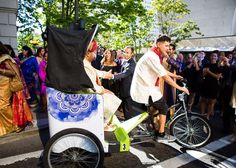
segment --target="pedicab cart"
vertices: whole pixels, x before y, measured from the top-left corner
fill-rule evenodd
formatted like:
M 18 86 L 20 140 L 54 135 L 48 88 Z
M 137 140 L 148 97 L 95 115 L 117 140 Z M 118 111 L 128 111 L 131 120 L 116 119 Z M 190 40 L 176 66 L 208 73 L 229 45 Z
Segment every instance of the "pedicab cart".
M 98 94 L 90 93 L 88 88 L 93 88 L 92 84 L 85 72 L 83 65 L 83 58 L 90 42 L 92 41 L 97 31 L 97 26 L 89 31 L 80 31 L 60 29 L 53 27 L 47 27 L 48 49 L 49 53 L 47 69 L 47 91 L 48 113 L 50 138 L 45 147 L 43 155 L 43 163 L 45 167 L 89 167 L 91 168 L 102 167 L 104 158 L 104 153 L 119 151 L 129 151 L 130 143 L 130 139 L 128 133 L 144 119 L 149 115 L 145 113 L 133 118 L 127 122 L 120 123 L 114 115 L 113 123 L 116 122 L 117 127 L 113 133 L 113 138 L 107 140 L 104 131 L 104 123 L 103 108 L 104 104 L 102 96 Z

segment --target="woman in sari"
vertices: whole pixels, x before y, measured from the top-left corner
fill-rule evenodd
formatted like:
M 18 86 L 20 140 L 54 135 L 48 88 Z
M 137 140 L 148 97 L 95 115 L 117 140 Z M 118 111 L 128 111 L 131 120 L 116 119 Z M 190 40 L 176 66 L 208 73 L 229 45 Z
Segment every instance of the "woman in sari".
M 43 47 L 39 47 L 37 50 L 36 55 L 35 54 L 38 65 L 40 65 L 40 64 L 43 60 L 44 59 L 44 55 L 45 51 Z
M 5 44 L 5 46 L 8 50 L 9 54 L 15 61 L 17 65 L 20 75 L 21 80 L 24 88 L 23 89 L 23 90 L 13 93 L 12 105 L 13 115 L 13 119 L 14 123 L 22 129 L 24 129 L 27 125 L 31 126 L 33 125 L 32 120 L 33 122 L 33 116 L 31 111 L 29 107 L 26 99 L 29 99 L 30 97 L 27 86 L 26 85 L 24 77 L 21 70 L 20 69 L 20 59 L 16 56 L 14 51 L 12 47 L 9 45 Z
M 20 74 L 20 76 L 24 89 L 23 88 L 24 95 L 27 100 L 30 99 L 30 95 L 25 81 L 23 74 L 20 68 L 21 66 L 21 62 L 19 57 L 17 56 L 16 55 L 13 49 L 10 45 L 6 44 L 3 45 L 8 49 L 9 54 L 16 62 L 19 68 Z
M 12 100 L 12 93 L 10 89 L 10 82 L 11 78 L 18 74 L 15 73 L 20 73 L 13 70 L 16 69 L 17 69 L 16 64 L 14 60 L 8 55 L 8 51 L 2 43 L 0 41 L 0 136 L 16 131 L 18 127 L 17 127 L 13 121 L 12 103 L 11 98 Z M 14 69 L 12 67 L 16 67 Z
M 21 60 L 21 69 L 27 86 L 30 94 L 30 98 L 28 101 L 30 107 L 35 107 L 38 105 L 38 101 L 39 93 L 40 89 L 38 83 L 38 64 L 36 59 L 33 55 L 32 50 L 27 46 L 23 46 L 22 48 L 23 50 L 22 55 L 23 53 L 23 57 Z
M 39 66 L 39 76 L 41 84 L 41 98 L 42 106 L 42 110 L 45 114 L 47 111 L 47 106 L 46 91 L 46 87 L 45 83 L 46 77 L 46 72 L 47 60 L 48 54 L 46 51 L 44 54 L 44 57 Z

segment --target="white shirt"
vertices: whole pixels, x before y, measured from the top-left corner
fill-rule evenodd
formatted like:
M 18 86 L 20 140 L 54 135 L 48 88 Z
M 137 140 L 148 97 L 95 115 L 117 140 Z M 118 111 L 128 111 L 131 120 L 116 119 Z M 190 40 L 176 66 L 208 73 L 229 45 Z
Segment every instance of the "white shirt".
M 164 67 L 161 65 L 159 57 L 152 51 L 150 49 L 145 55 L 141 57 L 139 61 L 137 62 L 132 81 L 130 93 L 133 100 L 139 103 L 148 104 L 148 100 L 150 95 L 152 98 L 153 102 L 158 101 L 162 96 L 159 86 L 155 86 L 157 78 L 160 77 L 165 76 L 167 73 Z

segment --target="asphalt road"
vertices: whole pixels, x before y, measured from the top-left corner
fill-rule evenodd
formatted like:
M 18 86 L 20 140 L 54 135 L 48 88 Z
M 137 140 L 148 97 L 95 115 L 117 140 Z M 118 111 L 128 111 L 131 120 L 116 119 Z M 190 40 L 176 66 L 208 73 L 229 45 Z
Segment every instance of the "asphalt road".
M 206 168 L 210 167 L 223 168 L 236 168 L 236 142 L 231 142 L 231 134 L 224 134 L 222 131 L 222 122 L 220 116 L 216 114 L 215 117 L 210 120 L 212 127 L 212 137 L 209 144 L 199 149 L 191 150 L 181 147 L 176 142 L 168 143 L 158 143 L 152 140 L 141 144 L 133 145 L 129 152 L 119 153 L 112 153 L 111 155 L 107 155 L 104 160 L 104 168 L 174 168 L 178 167 L 183 168 Z M 44 147 L 49 138 L 49 129 L 44 129 L 33 131 L 26 133 L 24 132 L 8 138 L 4 138 L 0 137 L 0 168 L 42 168 L 42 162 L 40 158 L 44 149 Z M 36 112 L 34 118 L 40 119 L 40 112 Z
M 215 124 L 213 128 L 213 136 L 210 143 L 204 147 L 197 150 L 189 150 L 180 146 L 174 142 L 172 143 L 158 143 L 151 140 L 145 143 L 134 145 L 131 147 L 130 152 L 118 153 L 114 153 L 109 156 L 106 156 L 104 162 L 104 168 L 163 168 L 167 167 L 170 168 L 174 167 L 189 168 L 187 167 L 195 168 L 216 167 L 223 168 L 221 167 L 227 168 L 236 167 L 236 142 L 230 141 L 231 135 L 224 134 L 219 131 L 219 124 Z M 40 158 L 40 156 L 49 137 L 48 129 L 44 129 L 39 132 L 36 131 L 28 134 L 21 138 L 10 140 L 5 140 L 7 141 L 0 144 L 0 168 L 42 168 L 42 164 Z

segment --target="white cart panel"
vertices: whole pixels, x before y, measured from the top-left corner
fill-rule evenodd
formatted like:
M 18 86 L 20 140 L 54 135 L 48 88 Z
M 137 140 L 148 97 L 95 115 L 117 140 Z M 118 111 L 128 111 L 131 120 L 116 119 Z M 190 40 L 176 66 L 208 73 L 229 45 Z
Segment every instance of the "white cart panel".
M 47 87 L 47 91 L 48 111 L 49 125 L 50 137 L 59 132 L 65 129 L 72 128 L 81 128 L 89 131 L 96 135 L 100 141 L 105 148 L 104 139 L 104 128 L 103 105 L 103 99 L 101 95 L 95 94 L 71 94 L 62 92 L 52 88 Z

